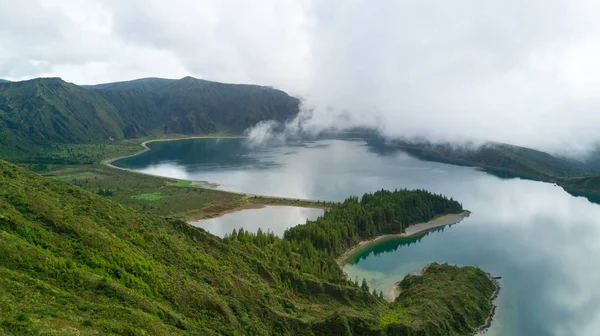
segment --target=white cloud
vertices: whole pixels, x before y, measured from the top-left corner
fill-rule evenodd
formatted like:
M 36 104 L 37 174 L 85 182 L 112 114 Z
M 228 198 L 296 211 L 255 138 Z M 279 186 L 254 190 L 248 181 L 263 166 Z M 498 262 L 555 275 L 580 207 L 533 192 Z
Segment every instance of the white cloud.
M 113 0 L 28 0 L 20 1 L 0 0 L 0 78 L 21 79 L 38 76 L 57 76 L 82 84 L 155 76 L 176 78 L 188 75 L 221 81 L 254 83 L 276 86 L 306 99 L 306 106 L 313 108 L 312 126 L 365 124 L 379 127 L 389 135 L 423 135 L 437 139 L 480 139 L 501 141 L 547 149 L 584 150 L 599 139 L 596 130 L 600 125 L 599 102 L 600 76 L 600 49 L 596 42 L 600 36 L 600 22 L 595 18 L 599 5 L 592 1 L 576 0 L 482 2 L 478 1 L 401 1 L 265 0 L 261 1 Z

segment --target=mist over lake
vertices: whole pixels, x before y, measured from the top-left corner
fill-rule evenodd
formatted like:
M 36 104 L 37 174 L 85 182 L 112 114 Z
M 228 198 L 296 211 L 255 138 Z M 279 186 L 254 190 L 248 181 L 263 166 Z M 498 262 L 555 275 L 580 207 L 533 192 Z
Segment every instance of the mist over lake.
M 291 144 L 253 148 L 246 146 L 244 139 L 195 139 L 179 141 L 149 143 L 150 152 L 115 162 L 119 166 L 147 173 L 177 178 L 215 183 L 225 190 L 286 197 L 341 201 L 347 197 L 383 189 L 425 189 L 451 197 L 461 202 L 473 214 L 459 224 L 413 238 L 386 241 L 359 252 L 343 270 L 352 278 L 366 278 L 372 288 L 384 291 L 409 273 L 416 273 L 430 262 L 477 266 L 501 278 L 502 289 L 496 302 L 498 309 L 491 328 L 485 335 L 594 335 L 600 327 L 600 243 L 600 207 L 584 198 L 572 196 L 553 184 L 517 179 L 501 179 L 473 168 L 423 161 L 400 151 L 384 151 L 360 139 L 299 141 Z M 276 211 L 268 208 L 225 215 L 222 220 L 230 224 L 213 223 L 203 227 L 220 236 L 234 228 L 242 227 L 252 231 L 260 228 L 278 233 L 295 223 L 300 223 L 319 214 L 283 208 Z M 264 215 L 249 214 L 264 211 Z

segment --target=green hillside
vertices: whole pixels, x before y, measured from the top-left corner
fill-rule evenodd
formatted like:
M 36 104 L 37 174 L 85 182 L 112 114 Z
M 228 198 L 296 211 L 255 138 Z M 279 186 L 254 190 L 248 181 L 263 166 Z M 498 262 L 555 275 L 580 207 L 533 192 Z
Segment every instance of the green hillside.
M 379 152 L 387 152 L 397 150 L 402 150 L 421 159 L 452 164 L 479 167 L 487 172 L 500 177 L 517 177 L 555 183 L 573 195 L 586 197 L 593 202 L 600 203 L 600 179 L 597 154 L 592 155 L 587 161 L 581 161 L 554 156 L 544 152 L 528 148 L 499 143 L 487 143 L 480 146 L 462 147 L 447 143 L 443 144 L 435 144 L 425 141 L 412 141 L 398 140 L 386 141 L 380 138 L 375 137 L 366 140 L 372 149 Z
M 79 143 L 102 142 L 123 138 L 123 130 L 125 123 L 116 109 L 97 93 L 73 84 L 67 83 L 57 78 L 43 78 L 20 82 L 13 82 L 0 84 L 0 155 L 10 151 L 30 152 L 51 143 Z
M 555 157 L 547 153 L 523 147 L 500 143 L 487 143 L 480 146 L 470 147 L 462 147 L 449 144 L 434 144 L 427 142 L 411 142 L 396 140 L 391 142 L 392 146 L 403 150 L 420 158 L 462 165 L 474 165 L 493 172 L 510 174 L 530 178 L 553 178 L 570 176 L 583 173 L 582 169 L 567 160 Z
M 471 334 L 473 330 L 482 325 L 481 321 L 486 319 L 490 310 L 489 297 L 497 294 L 495 286 L 484 273 L 473 267 L 458 267 L 433 263 L 426 268 L 420 276 L 408 275 L 397 286 L 400 294 L 395 300 L 395 305 L 380 317 L 382 324 L 386 326 L 388 331 L 400 335 L 420 335 L 427 334 L 448 335 L 459 334 L 464 335 Z M 398 311 L 406 312 L 406 315 L 398 315 Z
M 18 82 L 0 83 L 0 157 L 16 161 L 24 159 L 31 160 L 32 154 L 46 155 L 52 146 L 59 144 L 104 144 L 127 138 L 137 138 L 150 135 L 179 134 L 240 134 L 248 128 L 263 120 L 284 121 L 294 117 L 298 112 L 299 100 L 273 88 L 249 85 L 224 84 L 187 77 L 179 80 L 154 78 L 84 87 L 65 82 L 58 78 L 41 78 Z
M 415 302 L 430 302 L 438 292 L 412 292 L 411 299 L 388 303 L 369 293 L 368 288 L 346 281 L 331 256 L 313 251 L 308 242 L 288 241 L 270 235 L 239 233 L 233 238 L 223 240 L 180 221 L 141 213 L 69 184 L 32 173 L 0 160 L 0 320 L 0 334 L 28 335 L 47 334 L 76 335 L 197 335 L 225 334 L 242 335 L 286 334 L 297 335 L 396 335 L 399 327 L 411 331 L 410 335 L 437 335 L 460 334 L 482 323 L 491 306 L 488 299 L 494 285 L 481 285 L 488 278 L 479 270 L 471 268 L 441 269 L 460 284 L 448 287 L 447 297 L 457 301 L 434 307 L 442 313 L 452 305 L 452 316 L 441 315 L 434 318 L 445 322 L 438 327 L 430 325 L 430 316 L 424 313 L 432 308 Z M 429 282 L 436 288 L 445 288 L 445 279 Z M 452 321 L 468 321 L 467 327 Z
M 118 83 L 109 87 L 103 86 L 95 90 L 120 111 L 122 116 L 131 122 L 127 136 L 134 137 L 143 134 L 197 134 L 218 133 L 241 134 L 244 130 L 260 121 L 267 120 L 285 121 L 294 117 L 298 111 L 299 101 L 284 92 L 267 87 L 252 85 L 241 85 L 225 84 L 186 77 L 177 81 L 150 79 Z

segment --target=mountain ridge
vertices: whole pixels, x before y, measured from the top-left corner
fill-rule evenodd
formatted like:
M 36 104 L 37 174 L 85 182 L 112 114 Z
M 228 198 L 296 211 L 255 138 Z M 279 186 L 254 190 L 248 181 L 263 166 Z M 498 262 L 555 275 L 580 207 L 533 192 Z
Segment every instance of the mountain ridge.
M 530 148 L 495 142 L 488 142 L 478 146 L 468 147 L 462 147 L 447 143 L 434 143 L 423 140 L 387 139 L 375 137 L 367 140 L 368 145 L 375 151 L 382 152 L 401 150 L 420 159 L 457 165 L 478 167 L 487 172 L 502 178 L 509 178 L 516 177 L 546 182 L 555 183 L 574 196 L 583 196 L 595 203 L 600 203 L 600 167 L 594 164 L 598 160 L 586 162 L 555 156 L 548 153 Z
M 285 121 L 295 117 L 299 110 L 299 100 L 280 90 L 262 86 L 239 84 L 226 84 L 187 77 L 177 80 L 154 78 L 146 78 L 132 81 L 100 84 L 93 86 L 79 86 L 57 78 L 38 78 L 24 81 L 0 83 L 0 155 L 8 156 L 11 152 L 23 153 L 40 151 L 49 144 L 62 143 L 109 143 L 114 140 L 136 138 L 150 135 L 175 134 L 200 134 L 217 133 L 240 134 L 246 129 L 263 120 Z

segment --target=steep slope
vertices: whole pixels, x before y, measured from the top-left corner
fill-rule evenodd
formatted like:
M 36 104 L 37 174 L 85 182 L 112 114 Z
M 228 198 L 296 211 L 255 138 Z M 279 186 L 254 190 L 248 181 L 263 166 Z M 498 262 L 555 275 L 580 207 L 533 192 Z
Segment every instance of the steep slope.
M 326 271 L 327 266 L 337 267 L 334 260 L 311 249 L 308 242 L 286 241 L 267 234 L 249 234 L 242 231 L 233 238 L 223 240 L 181 221 L 143 214 L 71 185 L 37 175 L 0 160 L 0 307 L 0 334 L 19 335 L 40 334 L 199 335 L 231 334 L 338 335 L 397 335 L 397 328 L 414 331 L 418 335 L 459 334 L 483 322 L 482 318 L 489 310 L 492 303 L 481 304 L 489 295 L 488 290 L 479 291 L 484 273 L 476 269 L 459 268 L 450 270 L 456 277 L 458 291 L 446 294 L 448 299 L 464 291 L 471 294 L 452 305 L 459 308 L 454 315 L 435 319 L 445 328 L 427 326 L 418 314 L 407 315 L 401 305 L 409 302 L 388 303 L 368 292 L 368 288 L 345 280 L 339 268 Z M 424 296 L 415 291 L 410 301 L 431 302 L 437 294 L 431 291 Z M 431 312 L 429 305 L 412 304 L 411 311 L 424 308 Z M 451 319 L 469 321 L 469 325 L 454 325 Z M 438 288 L 442 283 L 427 280 Z M 462 273 L 476 276 L 462 277 Z
M 117 110 L 97 93 L 66 82 L 58 78 L 41 78 L 27 81 L 4 83 L 0 84 L 0 143 L 2 150 L 12 149 L 25 151 L 52 143 L 70 143 L 103 142 L 123 138 L 123 131 L 124 123 Z
M 135 136 L 135 131 L 143 130 L 144 133 L 183 134 L 223 133 L 240 134 L 246 129 L 263 120 L 272 120 L 283 121 L 293 118 L 298 112 L 299 100 L 289 96 L 285 92 L 267 87 L 252 85 L 226 84 L 186 77 L 176 81 L 169 80 L 149 79 L 119 83 L 112 85 L 105 84 L 93 89 L 119 109 L 121 115 L 136 128 L 130 130 Z
M 10 82 L 10 81 L 2 79 L 0 79 L 0 83 L 6 83 Z

